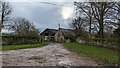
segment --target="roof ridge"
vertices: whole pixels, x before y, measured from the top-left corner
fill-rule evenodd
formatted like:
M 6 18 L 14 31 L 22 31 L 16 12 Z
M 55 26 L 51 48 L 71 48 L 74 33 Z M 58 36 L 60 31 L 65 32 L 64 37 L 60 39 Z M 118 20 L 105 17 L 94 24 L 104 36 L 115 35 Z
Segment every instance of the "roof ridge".
M 53 30 L 58 30 L 56 29 L 46 28 L 45 31 L 46 29 Z

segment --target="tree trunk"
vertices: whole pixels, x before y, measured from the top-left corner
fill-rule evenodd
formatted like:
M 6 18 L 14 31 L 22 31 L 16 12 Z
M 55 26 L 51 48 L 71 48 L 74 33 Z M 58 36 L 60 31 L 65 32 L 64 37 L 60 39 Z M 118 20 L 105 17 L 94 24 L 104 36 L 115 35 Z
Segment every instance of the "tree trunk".
M 104 17 L 102 13 L 101 14 L 99 23 L 100 27 L 99 33 L 100 37 L 100 38 L 104 38 L 104 24 L 103 26 L 104 22 L 103 19 L 104 21 L 103 17 Z
M 0 22 L 0 34 L 2 30 L 2 22 Z
M 104 24 L 103 26 L 104 22 L 104 7 L 103 9 L 104 3 L 102 1 L 101 5 L 100 18 L 99 20 L 100 30 L 99 32 L 100 38 L 104 38 Z
M 0 28 L 0 32 L 1 32 L 3 25 L 3 14 L 2 12 L 1 19 Z
M 4 18 L 4 14 L 3 5 L 1 8 L 2 12 L 1 10 L 1 17 L 0 28 L 0 32 L 1 32 L 3 24 Z
M 88 38 L 91 38 L 91 25 L 92 19 L 91 21 L 92 17 L 90 15 L 89 20 L 89 31 L 90 37 Z

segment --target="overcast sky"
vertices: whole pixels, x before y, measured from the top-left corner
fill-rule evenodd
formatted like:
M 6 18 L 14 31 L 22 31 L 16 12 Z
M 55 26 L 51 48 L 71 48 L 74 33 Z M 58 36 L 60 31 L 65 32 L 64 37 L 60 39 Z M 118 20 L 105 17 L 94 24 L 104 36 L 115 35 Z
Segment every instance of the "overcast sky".
M 73 2 L 46 2 L 51 4 L 49 4 L 38 2 L 10 2 L 11 7 L 13 8 L 13 12 L 11 13 L 10 17 L 14 18 L 15 17 L 21 17 L 25 18 L 31 22 L 39 29 L 42 31 L 47 28 L 56 29 L 58 29 L 58 24 L 60 23 L 62 28 L 69 28 L 69 24 L 71 19 L 74 15 L 74 7 Z M 52 5 L 52 4 L 56 4 L 57 5 Z M 3 32 L 6 32 L 4 29 Z M 60 6 L 63 5 L 65 6 Z
M 71 23 L 71 19 L 73 18 L 75 13 L 74 10 L 75 10 L 74 7 L 73 2 L 76 1 L 86 1 L 84 0 L 56 0 L 58 1 L 54 0 L 49 0 L 51 1 L 45 0 L 44 2 L 45 2 L 47 3 L 43 3 L 43 1 L 44 0 L 33 0 L 35 1 L 31 0 L 3 0 L 6 1 L 10 2 L 10 4 L 13 9 L 13 11 L 11 15 L 9 16 L 14 17 L 21 17 L 25 18 L 34 24 L 36 27 L 42 31 L 47 28 L 56 29 L 58 29 L 58 24 L 60 23 L 62 28 L 67 28 L 71 27 L 68 25 Z M 6 30 L 2 30 L 2 32 L 6 32 Z M 60 6 L 63 5 L 65 6 Z M 55 4 L 57 5 L 54 5 Z

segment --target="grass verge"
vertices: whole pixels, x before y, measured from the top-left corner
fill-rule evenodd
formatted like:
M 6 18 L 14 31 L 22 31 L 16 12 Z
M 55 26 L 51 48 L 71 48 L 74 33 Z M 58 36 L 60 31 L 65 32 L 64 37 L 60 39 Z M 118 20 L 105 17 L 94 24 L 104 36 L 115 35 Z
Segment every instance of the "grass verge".
M 105 65 L 110 65 L 108 64 L 113 65 L 118 65 L 118 52 L 116 51 L 111 50 L 104 48 L 94 46 L 88 45 L 90 44 L 86 44 L 72 43 L 64 43 L 64 47 L 70 50 L 78 53 L 79 54 L 85 54 L 85 55 L 94 59 L 100 64 Z
M 14 45 L 3 45 L 2 48 L 3 51 L 10 50 L 25 49 L 28 48 L 33 48 L 40 47 L 44 46 L 48 44 L 47 42 L 40 42 L 42 43 L 30 44 L 26 44 Z

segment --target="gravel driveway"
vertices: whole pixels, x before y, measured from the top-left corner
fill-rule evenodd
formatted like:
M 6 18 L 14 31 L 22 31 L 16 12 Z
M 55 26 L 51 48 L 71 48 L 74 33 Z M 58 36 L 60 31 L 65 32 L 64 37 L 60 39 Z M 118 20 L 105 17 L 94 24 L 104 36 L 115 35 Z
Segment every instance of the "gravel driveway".
M 78 55 L 65 49 L 61 44 L 56 43 L 52 43 L 48 45 L 43 47 L 35 48 L 25 49 L 15 50 L 7 51 L 3 51 L 2 58 L 3 66 L 97 66 L 97 63 L 90 59 L 90 58 L 80 55 Z

